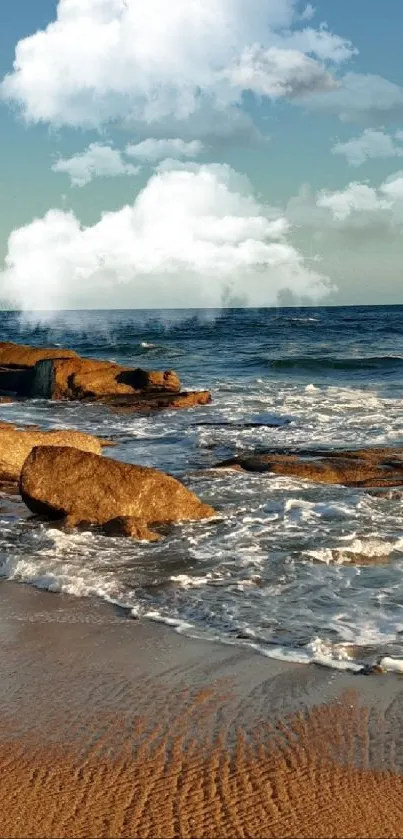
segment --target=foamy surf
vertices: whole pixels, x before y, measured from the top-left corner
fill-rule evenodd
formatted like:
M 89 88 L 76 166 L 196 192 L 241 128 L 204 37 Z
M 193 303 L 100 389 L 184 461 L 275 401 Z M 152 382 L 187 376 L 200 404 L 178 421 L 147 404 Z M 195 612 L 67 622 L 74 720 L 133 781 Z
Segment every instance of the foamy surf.
M 160 620 L 186 634 L 256 648 L 262 655 L 358 672 L 373 667 L 398 672 L 403 656 L 403 531 L 400 490 L 370 491 L 318 484 L 286 477 L 215 470 L 216 463 L 241 452 L 400 445 L 402 436 L 401 383 L 403 348 L 402 313 L 395 309 L 369 311 L 366 307 L 357 313 L 320 310 L 227 311 L 202 320 L 191 313 L 167 313 L 158 320 L 156 313 L 72 313 L 53 333 L 51 323 L 32 335 L 27 327 L 9 325 L 10 313 L 1 313 L 4 339 L 71 346 L 89 357 L 113 357 L 121 364 L 148 364 L 160 369 L 177 369 L 185 388 L 211 388 L 214 402 L 197 410 L 145 415 L 116 414 L 96 404 L 31 402 L 0 405 L 1 418 L 21 423 L 37 423 L 44 427 L 69 427 L 112 438 L 116 445 L 106 456 L 157 468 L 177 476 L 220 513 L 217 521 L 174 527 L 157 546 L 120 539 L 111 540 L 93 533 L 69 534 L 21 520 L 10 511 L 10 500 L 0 508 L 0 573 L 4 578 L 79 597 L 100 598 L 125 609 L 134 618 Z

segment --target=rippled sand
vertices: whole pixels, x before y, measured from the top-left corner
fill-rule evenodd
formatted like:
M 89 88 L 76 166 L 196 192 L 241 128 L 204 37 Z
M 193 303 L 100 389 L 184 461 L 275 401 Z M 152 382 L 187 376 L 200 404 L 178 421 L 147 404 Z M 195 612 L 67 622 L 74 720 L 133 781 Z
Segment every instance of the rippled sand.
M 131 621 L 102 604 L 44 593 L 8 583 L 0 584 L 0 714 L 0 837 L 8 837 L 256 837 L 403 837 L 403 682 L 395 676 L 356 677 L 312 666 L 285 665 L 234 647 L 190 641 L 163 627 Z

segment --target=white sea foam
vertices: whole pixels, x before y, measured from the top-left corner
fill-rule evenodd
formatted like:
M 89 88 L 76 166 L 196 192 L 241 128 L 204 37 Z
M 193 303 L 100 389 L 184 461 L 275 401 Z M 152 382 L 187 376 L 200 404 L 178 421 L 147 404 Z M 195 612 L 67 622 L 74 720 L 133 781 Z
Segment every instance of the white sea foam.
M 191 387 L 211 385 L 215 403 L 196 412 L 179 412 L 143 417 L 108 413 L 95 405 L 36 403 L 0 406 L 4 419 L 75 428 L 116 438 L 118 445 L 106 455 L 160 468 L 178 475 L 199 495 L 219 510 L 222 520 L 175 527 L 161 544 L 140 545 L 129 540 L 111 540 L 92 534 L 67 534 L 17 522 L 1 514 L 1 576 L 81 597 L 97 596 L 126 608 L 134 615 L 162 621 L 189 635 L 251 646 L 266 656 L 304 663 L 314 662 L 341 669 L 359 670 L 363 663 L 381 661 L 381 667 L 397 671 L 403 658 L 403 540 L 401 500 L 385 494 L 382 498 L 344 487 L 320 485 L 283 476 L 227 472 L 197 472 L 213 465 L 232 451 L 254 448 L 353 446 L 399 443 L 402 437 L 401 392 L 372 387 L 358 388 L 315 382 L 309 384 L 264 377 L 230 381 L 223 375 L 206 381 L 186 372 Z M 196 421 L 242 421 L 260 415 L 293 419 L 286 429 L 242 429 L 196 426 Z
M 385 656 L 379 661 L 380 665 L 385 672 L 403 674 L 403 659 L 397 659 L 390 657 Z

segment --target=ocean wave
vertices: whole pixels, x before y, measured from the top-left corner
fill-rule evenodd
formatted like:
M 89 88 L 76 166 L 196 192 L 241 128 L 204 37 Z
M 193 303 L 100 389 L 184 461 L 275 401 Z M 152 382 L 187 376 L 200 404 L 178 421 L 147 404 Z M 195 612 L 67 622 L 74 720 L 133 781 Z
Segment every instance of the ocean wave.
M 330 356 L 299 356 L 274 359 L 268 359 L 264 357 L 256 357 L 250 361 L 251 366 L 266 366 L 273 370 L 299 374 L 310 373 L 342 372 L 361 373 L 376 371 L 385 373 L 403 370 L 403 356 L 380 356 L 352 357 L 339 358 Z

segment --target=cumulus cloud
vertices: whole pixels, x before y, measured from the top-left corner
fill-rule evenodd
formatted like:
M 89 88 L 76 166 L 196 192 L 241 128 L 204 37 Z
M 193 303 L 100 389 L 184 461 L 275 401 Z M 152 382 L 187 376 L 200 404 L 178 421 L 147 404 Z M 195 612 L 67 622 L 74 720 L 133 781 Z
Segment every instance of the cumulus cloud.
M 363 220 L 372 224 L 377 223 L 381 226 L 399 226 L 403 224 L 403 172 L 397 172 L 384 181 L 377 188 L 364 183 L 352 182 L 344 190 L 330 191 L 323 190 L 318 193 L 316 203 L 318 208 L 329 210 L 336 222 L 344 222 L 357 215 Z
M 241 91 L 248 90 L 256 94 L 273 99 L 284 97 L 295 97 L 314 90 L 328 90 L 338 86 L 335 80 L 322 64 L 299 51 L 294 49 L 281 49 L 275 46 L 263 51 L 257 44 L 244 49 L 239 59 L 234 64 L 223 71 L 222 77 L 230 82 L 231 87 L 237 88 Z
M 326 25 L 322 24 L 318 29 L 307 27 L 303 29 L 297 29 L 287 33 L 283 33 L 279 36 L 278 43 L 284 49 L 298 50 L 302 53 L 313 55 L 321 61 L 330 61 L 336 64 L 341 64 L 359 53 L 351 42 L 329 31 Z
M 349 165 L 358 167 L 365 163 L 368 159 L 399 157 L 403 156 L 403 132 L 396 132 L 393 136 L 382 130 L 377 130 L 367 129 L 359 136 L 351 139 L 345 142 L 339 142 L 333 146 L 331 150 L 333 154 L 345 156 Z
M 83 187 L 96 177 L 108 177 L 136 175 L 141 168 L 125 161 L 120 151 L 107 144 L 91 143 L 85 151 L 68 158 L 59 158 L 51 167 L 54 172 L 65 173 L 69 175 L 72 186 Z
M 179 138 L 166 139 L 149 138 L 136 144 L 130 144 L 126 146 L 125 153 L 130 156 L 142 161 L 152 163 L 165 158 L 189 158 L 199 156 L 204 150 L 203 143 L 198 140 L 189 141 L 187 142 Z
M 338 291 L 330 294 L 326 302 L 358 305 L 363 303 L 374 304 L 397 303 L 401 298 L 401 262 L 403 227 L 403 172 L 398 172 L 379 185 L 360 184 L 373 191 L 363 193 L 353 189 L 340 190 L 341 196 L 336 196 L 336 201 L 321 201 L 322 192 L 317 192 L 306 183 L 287 204 L 283 213 L 293 226 L 293 243 L 309 254 L 311 248 L 320 252 L 322 260 L 320 269 L 331 278 Z M 327 196 L 334 195 L 328 191 Z
M 326 277 L 305 261 L 300 251 L 290 243 L 290 224 L 279 212 L 258 203 L 252 194 L 247 180 L 225 165 L 202 166 L 195 171 L 180 170 L 154 174 L 133 203 L 113 212 L 104 213 L 99 222 L 90 227 L 83 227 L 72 212 L 51 209 L 44 217 L 14 231 L 9 238 L 5 269 L 0 276 L 1 295 L 26 310 L 56 308 L 115 307 L 118 299 L 120 306 L 139 307 L 219 307 L 223 301 L 244 299 L 246 288 L 248 297 L 246 304 L 263 306 L 273 304 L 281 292 L 287 289 L 298 298 L 321 299 L 329 290 L 330 285 Z
M 335 219 L 343 221 L 355 211 L 367 213 L 382 210 L 388 210 L 391 206 L 390 202 L 379 197 L 377 190 L 365 184 L 353 182 L 346 189 L 332 192 L 324 190 L 320 192 L 317 203 L 318 207 L 322 207 L 331 211 Z
M 27 121 L 93 128 L 118 120 L 138 120 L 151 125 L 172 117 L 180 122 L 192 116 L 207 99 L 218 110 L 234 109 L 240 104 L 245 91 L 276 97 L 324 90 L 332 86 L 325 62 L 341 62 L 354 53 L 351 43 L 326 30 L 302 29 L 297 0 L 211 0 L 177 0 L 173 4 L 160 0 L 95 0 L 59 0 L 56 20 L 43 29 L 17 43 L 13 70 L 2 82 L 1 91 L 3 98 L 18 105 Z M 305 18 L 312 17 L 311 5 L 305 8 Z

